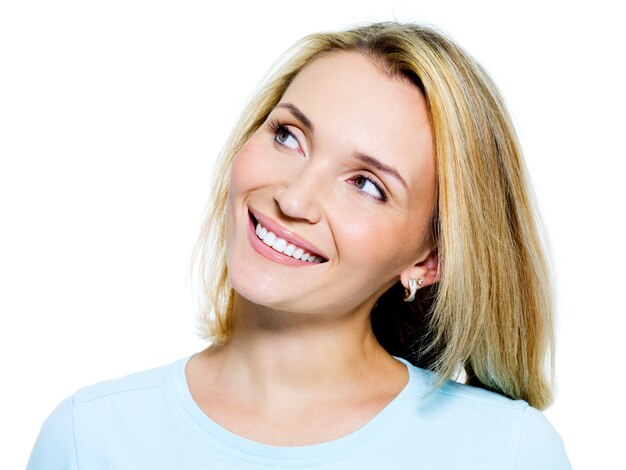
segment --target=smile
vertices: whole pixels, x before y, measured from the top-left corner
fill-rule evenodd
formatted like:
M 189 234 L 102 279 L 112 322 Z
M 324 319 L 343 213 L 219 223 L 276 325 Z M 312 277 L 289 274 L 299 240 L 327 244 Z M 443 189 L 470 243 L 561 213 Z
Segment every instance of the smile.
M 312 249 L 312 245 L 294 233 L 278 224 L 274 221 L 260 214 L 249 212 L 250 224 L 249 240 L 256 251 L 272 260 L 283 264 L 296 265 L 307 265 L 325 263 L 327 259 Z
M 264 243 L 272 248 L 276 251 L 300 260 L 310 262 L 321 262 L 323 258 L 310 253 L 305 252 L 303 249 L 292 244 L 288 244 L 285 240 L 276 236 L 273 232 L 269 231 L 259 223 L 257 221 L 256 230 L 256 234 Z

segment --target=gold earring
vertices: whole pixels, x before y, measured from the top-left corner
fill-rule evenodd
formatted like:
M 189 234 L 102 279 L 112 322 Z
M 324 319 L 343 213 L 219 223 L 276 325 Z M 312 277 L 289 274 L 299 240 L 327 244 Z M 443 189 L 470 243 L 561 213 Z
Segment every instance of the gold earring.
M 409 289 L 405 289 L 405 295 L 404 302 L 412 302 L 415 298 L 416 293 L 419 288 L 423 285 L 425 279 L 421 278 L 416 279 L 411 277 L 409 280 Z

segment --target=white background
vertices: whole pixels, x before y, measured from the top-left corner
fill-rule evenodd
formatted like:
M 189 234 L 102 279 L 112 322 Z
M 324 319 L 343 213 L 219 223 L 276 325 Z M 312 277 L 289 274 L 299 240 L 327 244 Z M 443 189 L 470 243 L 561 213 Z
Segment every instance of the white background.
M 518 127 L 535 190 L 550 237 L 558 282 L 558 399 L 546 414 L 563 437 L 574 468 L 616 468 L 623 459 L 623 402 L 624 286 L 625 119 L 623 15 L 610 2 L 394 1 L 239 2 L 79 1 L 13 1 L 0 5 L 0 343 L 0 469 L 23 468 L 41 423 L 61 399 L 87 384 L 170 362 L 205 347 L 193 332 L 194 301 L 189 286 L 189 259 L 207 200 L 211 166 L 246 98 L 281 52 L 302 35 L 318 30 L 339 28 L 362 21 L 393 19 L 428 22 L 443 29 L 470 51 L 491 73 L 504 94 Z

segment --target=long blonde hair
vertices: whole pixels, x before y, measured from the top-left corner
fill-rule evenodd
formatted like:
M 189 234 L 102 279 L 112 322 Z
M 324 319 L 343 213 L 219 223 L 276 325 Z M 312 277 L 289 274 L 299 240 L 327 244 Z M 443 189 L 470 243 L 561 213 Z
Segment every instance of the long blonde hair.
M 387 351 L 438 373 L 435 388 L 464 368 L 470 384 L 486 388 L 543 409 L 552 401 L 554 349 L 552 283 L 539 231 L 540 223 L 533 203 L 515 130 L 498 90 L 480 65 L 451 39 L 432 28 L 410 23 L 381 22 L 339 31 L 312 34 L 301 39 L 281 57 L 270 76 L 244 110 L 217 162 L 209 209 L 193 254 L 202 284 L 200 326 L 204 337 L 220 344 L 229 340 L 234 292 L 229 282 L 225 258 L 225 216 L 232 159 L 245 142 L 264 122 L 298 72 L 310 62 L 324 53 L 343 50 L 365 54 L 392 76 L 408 78 L 424 92 L 432 127 L 438 178 L 432 231 L 439 259 L 440 280 L 430 288 L 422 290 L 414 307 L 401 301 L 402 289 L 399 282 L 380 298 L 372 313 L 372 323 L 376 336 Z

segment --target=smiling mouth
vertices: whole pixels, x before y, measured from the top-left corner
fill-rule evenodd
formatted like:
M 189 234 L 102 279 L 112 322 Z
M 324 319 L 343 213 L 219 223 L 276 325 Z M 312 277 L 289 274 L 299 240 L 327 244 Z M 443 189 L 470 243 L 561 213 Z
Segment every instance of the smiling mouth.
M 270 231 L 260 223 L 250 211 L 248 211 L 250 217 L 257 237 L 266 245 L 275 251 L 295 260 L 311 263 L 323 263 L 329 260 L 320 255 L 296 244 L 279 237 L 274 233 Z

